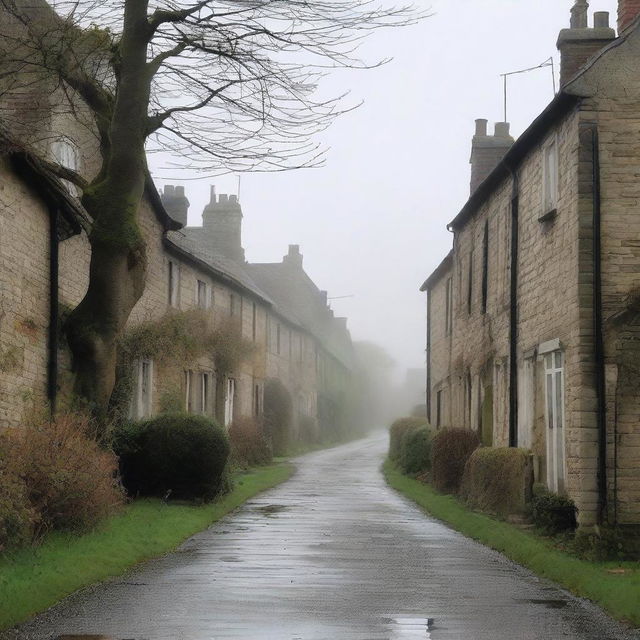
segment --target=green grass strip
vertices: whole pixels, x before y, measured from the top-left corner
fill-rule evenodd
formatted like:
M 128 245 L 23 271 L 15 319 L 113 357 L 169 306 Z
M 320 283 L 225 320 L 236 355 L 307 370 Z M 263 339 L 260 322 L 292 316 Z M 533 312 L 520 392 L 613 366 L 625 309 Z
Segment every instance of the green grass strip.
M 0 559 L 0 630 L 9 628 L 48 608 L 68 595 L 83 587 L 124 573 L 134 565 L 174 550 L 182 542 L 224 516 L 255 495 L 288 479 L 294 473 L 294 466 L 285 463 L 253 469 L 236 476 L 233 491 L 211 504 L 199 506 L 165 504 L 158 500 L 142 499 L 133 502 L 95 531 L 79 536 L 57 533 L 51 535 L 38 547 L 18 551 L 10 557 Z
M 531 532 L 523 531 L 508 523 L 469 510 L 455 497 L 440 494 L 428 485 L 402 474 L 387 461 L 382 469 L 389 485 L 419 505 L 425 512 L 446 523 L 465 535 L 498 551 L 519 564 L 526 567 L 538 575 L 553 581 L 579 596 L 587 598 L 599 604 L 612 616 L 635 626 L 640 626 L 640 563 L 625 562 L 613 563 L 594 563 L 579 559 L 557 548 L 551 539 L 541 537 Z M 614 570 L 624 569 L 625 573 L 615 574 L 610 572 Z

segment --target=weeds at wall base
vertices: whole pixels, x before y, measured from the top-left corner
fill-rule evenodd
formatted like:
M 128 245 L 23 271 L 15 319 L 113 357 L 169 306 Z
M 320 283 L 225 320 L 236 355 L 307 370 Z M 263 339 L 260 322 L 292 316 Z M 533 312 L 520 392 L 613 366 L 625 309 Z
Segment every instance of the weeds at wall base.
M 510 559 L 542 577 L 553 581 L 577 595 L 591 600 L 603 607 L 611 616 L 640 628 L 640 562 L 591 562 L 577 558 L 562 550 L 553 539 L 543 538 L 486 515 L 470 511 L 455 497 L 438 493 L 433 488 L 403 474 L 387 461 L 382 469 L 389 486 L 413 501 L 427 513 L 467 536 L 502 553 Z

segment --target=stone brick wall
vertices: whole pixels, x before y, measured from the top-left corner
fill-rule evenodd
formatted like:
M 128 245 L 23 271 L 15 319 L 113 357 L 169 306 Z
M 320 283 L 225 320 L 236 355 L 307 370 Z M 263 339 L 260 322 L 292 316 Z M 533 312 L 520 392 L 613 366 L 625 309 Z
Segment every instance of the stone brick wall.
M 49 212 L 41 201 L 13 172 L 5 159 L 0 159 L 0 426 L 18 426 L 28 411 L 41 406 L 46 402 L 47 371 L 47 337 L 49 322 Z

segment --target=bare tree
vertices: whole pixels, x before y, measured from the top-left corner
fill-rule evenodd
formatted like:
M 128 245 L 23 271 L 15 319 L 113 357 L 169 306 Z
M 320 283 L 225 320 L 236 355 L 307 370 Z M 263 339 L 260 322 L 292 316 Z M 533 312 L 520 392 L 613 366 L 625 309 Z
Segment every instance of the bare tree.
M 60 176 L 76 185 L 83 206 L 92 218 L 90 283 L 86 295 L 69 318 L 66 329 L 75 364 L 77 392 L 100 408 L 106 407 L 114 385 L 117 339 L 144 289 L 146 270 L 145 245 L 137 219 L 147 177 L 146 153 L 157 149 L 171 152 L 185 166 L 210 170 L 279 170 L 317 165 L 323 156 L 313 137 L 348 107 L 341 96 L 321 97 L 319 79 L 332 68 L 369 68 L 385 61 L 365 62 L 358 57 L 358 47 L 373 29 L 411 24 L 421 17 L 411 6 L 382 7 L 370 0 L 50 0 L 0 0 L 0 8 L 8 19 L 0 21 L 1 90 L 12 96 L 20 89 L 54 83 L 52 89 L 78 117 L 96 135 L 99 160 L 95 175 L 83 176 L 58 164 L 50 165 Z M 25 110 L 19 109 L 12 116 L 23 119 Z

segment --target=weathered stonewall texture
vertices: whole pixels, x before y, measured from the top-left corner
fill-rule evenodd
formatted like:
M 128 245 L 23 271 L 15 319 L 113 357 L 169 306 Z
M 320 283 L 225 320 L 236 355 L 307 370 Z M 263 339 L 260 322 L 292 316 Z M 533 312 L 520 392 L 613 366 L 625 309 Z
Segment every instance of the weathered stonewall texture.
M 604 506 L 603 519 L 625 525 L 640 525 L 640 337 L 640 179 L 640 83 L 634 71 L 640 63 L 640 28 L 637 23 L 583 66 L 544 113 L 518 141 L 453 222 L 454 244 L 452 257 L 425 284 L 430 304 L 430 419 L 439 424 L 479 430 L 486 445 L 510 445 L 511 353 L 511 282 L 515 271 L 517 406 L 514 410 L 515 443 L 533 451 L 537 478 L 559 492 L 565 491 L 576 501 L 582 526 L 594 524 Z M 606 496 L 598 490 L 599 439 L 594 328 L 594 170 L 600 171 L 601 199 L 602 315 L 605 353 L 606 462 L 607 474 Z M 549 363 L 563 363 L 554 374 L 562 422 L 549 429 Z M 557 157 L 557 196 L 551 208 L 545 199 L 549 170 L 548 158 L 554 145 Z M 551 468 L 551 448 L 564 463 L 554 480 Z M 447 331 L 447 286 L 452 287 L 451 330 Z M 517 237 L 518 256 L 514 263 L 513 238 Z M 513 223 L 514 202 L 517 206 L 517 223 Z M 550 442 L 559 433 L 559 444 Z

